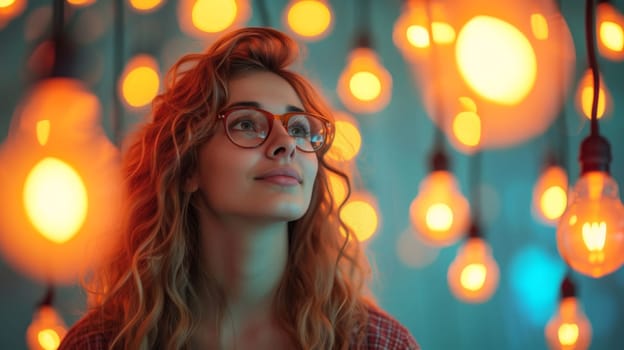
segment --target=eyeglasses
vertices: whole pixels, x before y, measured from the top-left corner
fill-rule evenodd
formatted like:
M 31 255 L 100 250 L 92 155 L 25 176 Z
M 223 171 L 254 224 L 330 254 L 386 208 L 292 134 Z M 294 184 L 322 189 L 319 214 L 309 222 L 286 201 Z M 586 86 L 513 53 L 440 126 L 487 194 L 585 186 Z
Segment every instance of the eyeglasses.
M 253 148 L 258 147 L 266 141 L 273 127 L 274 120 L 279 120 L 289 135 L 295 139 L 296 147 L 303 152 L 314 152 L 322 150 L 333 138 L 333 123 L 323 116 L 305 112 L 290 112 L 279 115 L 255 107 L 236 107 L 220 113 L 217 117 L 223 120 L 227 136 L 234 144 L 243 148 Z

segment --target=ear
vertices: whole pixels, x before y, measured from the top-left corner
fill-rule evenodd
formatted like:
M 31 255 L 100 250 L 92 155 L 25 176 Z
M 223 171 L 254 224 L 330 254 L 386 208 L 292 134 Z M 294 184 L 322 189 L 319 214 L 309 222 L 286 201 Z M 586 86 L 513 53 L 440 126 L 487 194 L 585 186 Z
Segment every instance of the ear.
M 196 171 L 194 174 L 187 178 L 185 183 L 184 186 L 184 191 L 188 193 L 192 193 L 198 190 L 199 186 L 199 177 Z

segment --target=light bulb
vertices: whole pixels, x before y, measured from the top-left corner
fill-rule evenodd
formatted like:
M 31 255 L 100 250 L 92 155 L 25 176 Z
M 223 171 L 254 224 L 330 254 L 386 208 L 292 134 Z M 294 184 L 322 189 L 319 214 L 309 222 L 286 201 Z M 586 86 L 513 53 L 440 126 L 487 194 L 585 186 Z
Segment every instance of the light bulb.
M 532 205 L 534 214 L 543 222 L 550 225 L 555 225 L 567 207 L 567 199 L 568 179 L 565 170 L 559 166 L 555 165 L 549 165 L 540 176 L 535 185 L 533 191 Z
M 620 61 L 624 59 L 624 17 L 613 5 L 608 2 L 600 2 L 597 4 L 596 15 L 596 21 L 597 45 L 599 51 L 601 55 L 611 60 Z
M 497 288 L 499 276 L 499 270 L 496 261 L 491 257 L 489 244 L 479 237 L 471 237 L 467 241 L 460 249 L 456 257 L 450 266 L 447 275 L 448 284 L 452 293 L 460 300 L 472 303 L 480 303 L 485 301 L 491 297 Z
M 425 242 L 437 246 L 447 246 L 455 243 L 468 227 L 470 210 L 468 202 L 460 191 L 456 180 L 452 172 L 444 170 L 438 170 L 430 173 L 421 183 L 419 193 L 410 206 L 410 220 L 416 231 Z
M 332 9 L 329 3 L 324 0 L 292 0 L 287 6 L 284 11 L 282 20 L 286 27 L 290 29 L 295 35 L 304 40 L 315 41 L 322 39 L 331 31 L 333 24 L 334 17 Z
M 66 333 L 66 326 L 61 318 L 54 308 L 50 305 L 43 305 L 38 308 L 33 316 L 33 319 L 27 330 L 26 336 L 29 350 L 56 350 Z
M 624 262 L 624 207 L 619 198 L 617 184 L 607 172 L 599 171 L 590 171 L 583 174 L 574 187 L 569 206 L 561 218 L 557 231 L 557 240 L 559 253 L 568 264 L 575 270 L 586 275 L 597 278 L 613 272 L 619 268 Z
M 567 275 L 562 282 L 561 287 L 561 299 L 557 310 L 545 327 L 545 335 L 548 345 L 551 350 L 584 350 L 588 348 L 590 344 L 592 335 L 592 327 L 584 313 L 575 293 L 575 286 Z
M 344 105 L 351 111 L 361 113 L 374 113 L 383 109 L 388 103 L 391 97 L 392 83 L 392 78 L 390 74 L 380 62 L 375 51 L 368 47 L 358 47 L 353 50 L 349 56 L 347 65 L 341 74 L 339 78 L 337 89 L 338 95 Z

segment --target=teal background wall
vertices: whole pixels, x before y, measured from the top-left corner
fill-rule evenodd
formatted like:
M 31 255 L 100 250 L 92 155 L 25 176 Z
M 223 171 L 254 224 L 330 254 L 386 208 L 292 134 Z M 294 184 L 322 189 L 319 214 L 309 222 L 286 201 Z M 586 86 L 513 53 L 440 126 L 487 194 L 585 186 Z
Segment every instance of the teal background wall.
M 500 280 L 496 293 L 484 304 L 465 304 L 455 299 L 448 289 L 446 279 L 448 266 L 454 258 L 459 244 L 436 251 L 414 245 L 413 253 L 432 261 L 424 267 L 411 267 L 401 262 L 397 250 L 398 239 L 409 229 L 408 208 L 428 170 L 427 159 L 433 140 L 434 126 L 425 113 L 419 89 L 408 69 L 408 65 L 392 42 L 392 27 L 401 12 L 402 0 L 372 0 L 370 29 L 376 50 L 394 79 L 392 99 L 385 109 L 373 115 L 356 115 L 364 141 L 357 162 L 362 186 L 377 198 L 381 217 L 381 225 L 376 235 L 367 245 L 368 253 L 376 267 L 376 278 L 372 285 L 381 306 L 407 326 L 425 349 L 547 349 L 543 328 L 557 306 L 559 285 L 566 269 L 557 252 L 554 229 L 537 221 L 531 214 L 531 192 L 542 165 L 545 152 L 559 132 L 554 126 L 544 133 L 523 143 L 502 149 L 485 150 L 481 156 L 481 183 L 486 189 L 483 196 L 483 232 L 490 244 L 500 269 Z M 598 280 L 574 274 L 580 300 L 593 327 L 592 350 L 624 350 L 624 273 L 622 269 Z M 37 9 L 51 5 L 52 1 L 32 0 L 23 14 L 0 30 L 0 141 L 5 140 L 14 110 L 28 88 L 24 64 L 35 43 L 25 39 L 25 32 L 31 24 L 27 20 Z M 154 13 L 141 15 L 125 10 L 125 47 L 126 59 L 138 47 L 150 43 L 164 72 L 181 53 L 202 50 L 205 44 L 198 40 L 183 36 L 177 26 L 175 2 L 171 0 Z M 115 83 L 113 69 L 112 1 L 102 0 L 87 8 L 77 10 L 68 19 L 69 30 L 81 30 L 87 12 L 109 21 L 95 41 L 81 45 L 85 56 L 78 66 L 89 86 L 103 104 L 102 125 L 111 137 L 112 90 Z M 336 82 L 353 43 L 358 1 L 330 1 L 337 19 L 332 32 L 324 40 L 304 44 L 307 48 L 306 71 L 324 90 L 325 94 L 336 108 L 344 110 L 335 92 Z M 25 349 L 25 333 L 36 305 L 45 292 L 45 286 L 21 274 L 0 256 L 0 349 Z M 599 58 L 600 68 L 614 101 L 614 109 L 600 122 L 601 132 L 611 142 L 613 155 L 610 171 L 620 186 L 624 184 L 624 65 Z M 580 117 L 570 94 L 565 105 L 568 174 L 573 183 L 578 177 L 578 144 L 589 132 L 589 124 Z M 587 65 L 584 40 L 584 1 L 564 1 L 562 9 L 575 43 L 576 63 L 573 91 Z M 69 325 L 76 321 L 84 307 L 84 295 L 77 285 L 58 287 L 55 305 Z M 464 194 L 469 194 L 469 172 L 473 158 L 449 148 L 452 166 Z M 281 13 L 287 0 L 266 1 L 271 26 L 282 28 Z M 141 120 L 143 114 L 124 111 L 125 131 Z M 249 25 L 261 25 L 257 1 L 251 1 L 254 7 Z M 612 1 L 620 11 L 624 11 L 624 1 Z M 166 43 L 176 38 L 175 46 Z M 5 235 L 19 232 L 0 232 Z

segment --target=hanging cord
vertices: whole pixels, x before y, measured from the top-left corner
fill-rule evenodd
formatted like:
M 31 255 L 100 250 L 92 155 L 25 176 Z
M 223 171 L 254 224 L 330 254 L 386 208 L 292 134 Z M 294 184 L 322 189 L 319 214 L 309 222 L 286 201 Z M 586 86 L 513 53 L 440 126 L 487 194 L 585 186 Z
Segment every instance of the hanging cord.
M 565 66 L 562 62 L 558 62 L 561 69 L 554 70 L 558 73 L 556 80 L 561 83 L 560 88 L 559 102 L 561 107 L 558 115 L 555 121 L 556 138 L 557 140 L 556 147 L 551 146 L 551 148 L 556 148 L 557 151 L 547 159 L 547 166 L 554 165 L 559 165 L 565 170 L 566 174 L 570 173 L 568 168 L 569 164 L 568 156 L 569 157 L 567 138 L 567 130 L 566 95 L 566 87 L 564 79 L 565 74 L 563 70 Z M 559 0 L 556 3 L 556 8 L 562 21 L 564 21 L 561 9 L 561 1 Z M 561 37 L 565 35 L 565 27 L 562 22 L 559 28 Z M 559 53 L 564 53 L 561 49 Z M 555 159 L 550 159 L 552 156 Z
M 113 0 L 114 14 L 114 34 L 113 77 L 112 91 L 113 101 L 113 110 L 111 115 L 113 134 L 113 143 L 119 147 L 121 144 L 121 132 L 123 128 L 123 111 L 120 100 L 119 94 L 117 90 L 117 82 L 121 77 L 124 53 L 124 0 Z
M 356 41 L 356 48 L 373 48 L 373 46 L 370 32 L 369 32 L 368 28 L 372 26 L 371 20 L 370 9 L 370 0 L 358 0 L 354 1 L 356 9 L 355 13 L 357 14 L 356 23 L 357 28 Z
M 591 135 L 596 137 L 599 133 L 599 128 L 597 118 L 598 96 L 599 98 L 600 82 L 598 62 L 595 54 L 594 21 L 594 0 L 586 0 L 585 23 L 586 37 L 586 41 L 588 60 L 592 72 L 593 80 L 593 93 L 591 115 Z
M 481 214 L 481 190 L 480 190 L 482 158 L 482 151 L 478 150 L 472 157 L 470 172 L 469 177 L 471 204 L 471 210 L 472 214 L 471 223 L 468 234 L 470 238 L 482 237 L 480 226 Z
M 267 7 L 266 4 L 265 0 L 258 0 L 258 11 L 260 16 L 261 26 L 266 27 L 271 27 L 271 24 L 269 12 Z
M 427 23 L 427 33 L 430 47 L 429 54 L 429 58 L 431 63 L 430 80 L 432 82 L 433 96 L 433 117 L 437 123 L 434 132 L 433 150 L 431 154 L 430 165 L 433 171 L 449 169 L 449 161 L 444 146 L 443 130 L 445 126 L 445 122 L 442 98 L 442 90 L 439 84 L 439 75 L 440 71 L 438 63 L 438 53 L 433 38 L 433 19 L 431 5 L 431 1 L 427 0 L 425 4 Z
M 37 308 L 40 308 L 46 306 L 51 306 L 53 302 L 54 296 L 54 288 L 52 284 L 53 283 L 48 283 L 46 290 L 46 292 L 40 302 L 38 303 Z
M 586 44 L 589 63 L 593 79 L 593 94 L 591 116 L 591 131 L 589 136 L 582 141 L 580 149 L 580 154 L 579 158 L 581 165 L 581 175 L 593 171 L 600 171 L 605 173 L 609 173 L 609 164 L 611 160 L 611 151 L 609 142 L 599 134 L 599 130 L 597 116 L 597 112 L 600 84 L 598 64 L 595 51 L 594 24 L 594 0 L 586 0 L 585 19 L 585 24 Z

